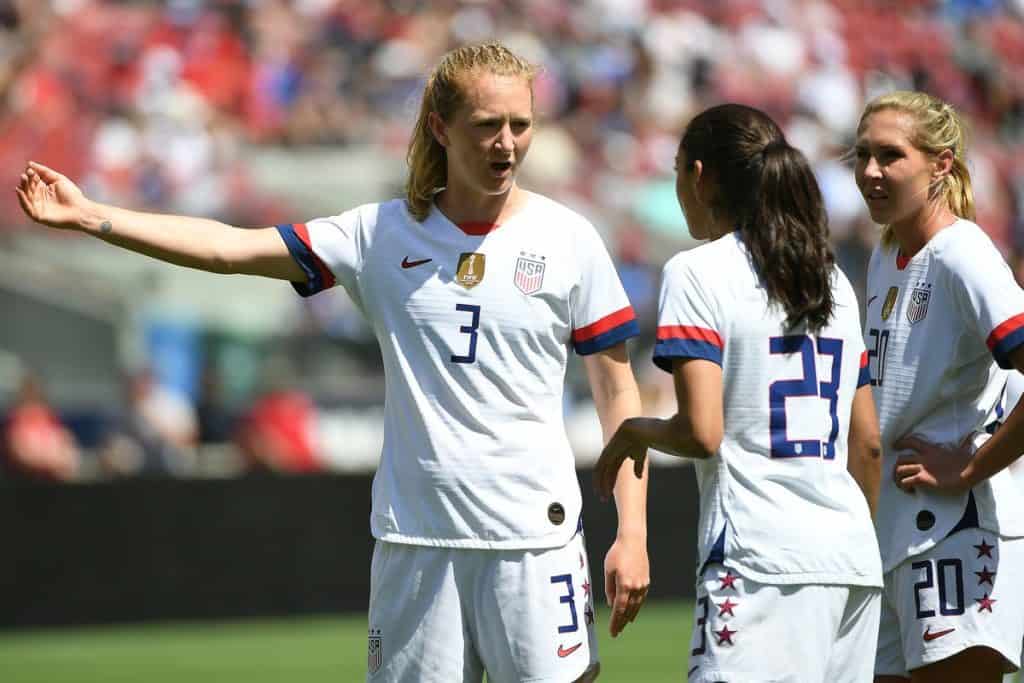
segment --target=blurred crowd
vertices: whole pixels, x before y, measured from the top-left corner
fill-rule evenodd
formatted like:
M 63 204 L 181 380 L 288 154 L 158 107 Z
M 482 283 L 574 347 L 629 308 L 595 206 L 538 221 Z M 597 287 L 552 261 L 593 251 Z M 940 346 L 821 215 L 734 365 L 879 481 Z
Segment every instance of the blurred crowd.
M 955 104 L 972 123 L 970 163 L 981 223 L 1021 277 L 1024 268 L 1024 0 L 491 0 L 132 0 L 0 0 L 0 174 L 14 179 L 28 157 L 49 163 L 75 178 L 97 199 L 139 208 L 207 215 L 250 226 L 307 218 L 286 198 L 255 188 L 240 151 L 254 147 L 286 148 L 299 155 L 306 146 L 369 144 L 388 157 L 403 159 L 424 76 L 443 53 L 457 44 L 496 37 L 545 67 L 535 89 L 541 121 L 521 183 L 556 197 L 593 219 L 605 236 L 644 328 L 652 329 L 660 265 L 673 251 L 692 245 L 674 197 L 672 171 L 679 131 L 691 113 L 720 101 L 739 101 L 759 106 L 783 124 L 791 141 L 807 153 L 819 176 L 841 265 L 860 283 L 877 230 L 867 219 L 845 158 L 865 99 L 894 88 L 925 89 Z M 217 440 L 237 442 L 252 467 L 304 471 L 328 467 L 307 427 L 318 409 L 306 394 L 292 388 L 255 401 L 218 431 Z M 105 441 L 101 472 L 177 471 L 187 456 L 202 439 L 203 394 L 190 400 L 168 395 L 144 373 L 128 382 L 127 397 L 152 394 L 148 407 L 134 412 L 156 416 L 119 429 L 140 444 L 156 432 L 171 451 L 143 447 L 141 456 L 112 438 Z M 55 478 L 75 477 L 76 446 L 53 412 L 43 411 L 42 390 L 27 379 L 6 419 L 7 452 L 24 452 L 28 469 L 45 469 Z M 0 194 L 0 233 L 27 229 L 11 192 Z M 637 365 L 650 406 L 665 400 L 665 382 L 650 372 L 641 347 Z M 32 456 L 34 434 L 48 430 L 54 453 Z M 290 449 L 284 465 L 268 453 Z M 338 169 L 338 185 L 352 170 Z

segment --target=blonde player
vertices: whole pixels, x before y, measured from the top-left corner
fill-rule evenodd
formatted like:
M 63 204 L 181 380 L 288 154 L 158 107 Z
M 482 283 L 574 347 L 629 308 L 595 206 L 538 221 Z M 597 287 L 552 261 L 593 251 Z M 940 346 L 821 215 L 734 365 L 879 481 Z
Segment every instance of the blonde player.
M 664 269 L 655 364 L 674 374 L 679 413 L 670 419 L 633 418 L 625 421 L 604 449 L 596 471 L 601 491 L 612 491 L 625 457 L 641 464 L 647 447 L 695 459 L 700 495 L 696 614 L 688 678 L 689 683 L 781 681 L 808 683 L 865 682 L 871 679 L 882 581 L 880 561 L 868 507 L 877 497 L 879 470 L 877 422 L 867 382 L 866 359 L 856 298 L 847 279 L 834 263 L 821 194 L 804 156 L 788 144 L 778 126 L 762 112 L 740 105 L 722 105 L 702 112 L 687 125 L 677 155 L 677 193 L 693 235 L 711 242 L 672 258 Z
M 965 162 L 964 126 L 950 105 L 923 93 L 895 92 L 868 103 L 856 132 L 856 179 L 874 221 L 885 226 L 869 266 L 866 335 L 874 397 L 879 413 L 885 463 L 877 525 L 885 573 L 885 594 L 876 667 L 877 681 L 1000 681 L 1003 672 L 1017 670 L 1024 631 L 1024 599 L 1019 580 L 1024 564 L 1024 517 L 1020 472 L 1009 466 L 1024 449 L 1024 413 L 1017 409 L 1007 418 L 1004 405 L 1005 369 L 1024 369 L 1024 296 L 999 252 L 975 222 L 970 179 Z M 990 439 L 989 434 L 1006 418 L 1006 424 Z
M 291 281 L 304 296 L 341 283 L 372 324 L 383 353 L 386 378 L 386 426 L 381 464 L 374 480 L 371 530 L 377 541 L 371 570 L 368 681 L 482 681 L 567 681 L 596 678 L 598 668 L 590 581 L 581 529 L 581 498 L 562 418 L 563 381 L 569 347 L 582 354 L 605 433 L 640 409 L 624 341 L 638 331 L 633 313 L 600 237 L 586 220 L 555 202 L 519 188 L 515 180 L 533 132 L 532 66 L 497 43 L 462 47 L 446 55 L 429 78 L 409 152 L 410 172 L 406 199 L 362 206 L 336 216 L 260 230 L 240 230 L 207 220 L 141 214 L 90 203 L 68 179 L 38 164 L 29 164 L 17 193 L 28 216 L 45 224 L 89 232 L 110 242 L 172 262 L 218 272 L 257 274 Z M 609 629 L 615 636 L 641 607 L 648 585 L 644 484 L 627 471 L 616 488 L 620 524 L 618 538 L 606 557 L 606 590 L 614 605 Z

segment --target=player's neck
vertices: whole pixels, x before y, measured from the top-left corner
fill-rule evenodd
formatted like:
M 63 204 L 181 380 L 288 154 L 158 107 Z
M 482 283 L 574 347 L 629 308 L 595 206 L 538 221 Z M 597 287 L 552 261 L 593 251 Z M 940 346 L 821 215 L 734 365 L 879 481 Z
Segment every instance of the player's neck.
M 512 185 L 509 192 L 499 195 L 485 195 L 469 192 L 459 192 L 456 188 L 443 190 L 436 198 L 437 207 L 451 222 L 457 225 L 469 223 L 484 223 L 501 224 L 519 210 L 527 199 L 527 193 L 516 185 Z
M 956 222 L 959 218 L 944 203 L 927 205 L 918 212 L 909 216 L 905 219 L 891 224 L 891 228 L 902 255 L 909 258 L 917 254 L 940 231 Z

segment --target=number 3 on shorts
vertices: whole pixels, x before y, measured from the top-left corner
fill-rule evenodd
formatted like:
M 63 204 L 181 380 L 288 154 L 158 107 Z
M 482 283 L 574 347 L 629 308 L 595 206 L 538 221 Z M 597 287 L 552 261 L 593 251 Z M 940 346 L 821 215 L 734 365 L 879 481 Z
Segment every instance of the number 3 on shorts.
M 568 592 L 559 596 L 559 603 L 568 603 L 571 617 L 571 624 L 559 625 L 558 630 L 559 634 L 574 632 L 578 630 L 578 623 L 577 612 L 574 597 L 575 596 L 573 587 L 571 574 L 562 574 L 552 576 L 550 580 L 552 584 L 564 582 Z

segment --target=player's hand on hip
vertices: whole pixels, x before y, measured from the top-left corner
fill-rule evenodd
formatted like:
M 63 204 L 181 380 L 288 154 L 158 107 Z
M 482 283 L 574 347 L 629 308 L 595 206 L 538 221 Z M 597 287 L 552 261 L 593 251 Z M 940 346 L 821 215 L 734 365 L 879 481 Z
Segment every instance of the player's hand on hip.
M 647 454 L 647 446 L 636 439 L 631 433 L 629 426 L 630 420 L 625 420 L 605 446 L 595 467 L 594 476 L 594 488 L 602 500 L 608 500 L 612 494 L 622 464 L 628 457 L 633 459 L 634 475 L 638 478 L 643 477 L 644 465 Z
M 973 455 L 970 436 L 955 448 L 932 443 L 916 435 L 909 435 L 895 441 L 894 448 L 912 453 L 898 457 L 893 474 L 896 484 L 905 491 L 913 492 L 917 486 L 952 493 L 961 493 L 969 488 L 962 476 L 962 472 Z
M 56 228 L 69 229 L 77 226 L 82 207 L 87 201 L 80 189 L 69 179 L 56 171 L 36 162 L 29 161 L 20 177 L 19 184 L 15 189 L 20 204 L 26 215 L 34 221 Z
M 617 637 L 629 623 L 635 619 L 646 599 L 650 583 L 649 562 L 646 547 L 646 539 L 619 536 L 613 544 L 605 558 L 605 595 L 612 614 L 609 620 L 609 631 L 612 637 Z

